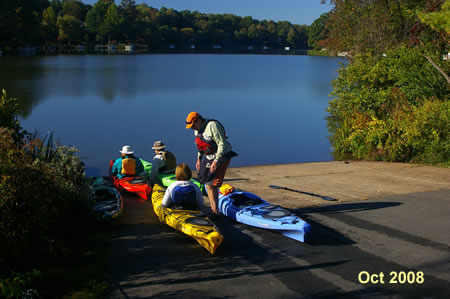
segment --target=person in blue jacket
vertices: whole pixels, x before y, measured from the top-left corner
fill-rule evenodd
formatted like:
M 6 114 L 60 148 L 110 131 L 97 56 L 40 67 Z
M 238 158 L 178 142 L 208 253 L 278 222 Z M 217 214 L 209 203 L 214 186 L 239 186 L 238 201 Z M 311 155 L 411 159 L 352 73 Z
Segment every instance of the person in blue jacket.
M 204 206 L 203 195 L 199 187 L 191 181 L 192 176 L 192 172 L 188 165 L 184 163 L 182 163 L 176 167 L 175 172 L 176 179 L 177 181 L 170 184 L 166 191 L 162 201 L 162 206 L 167 208 L 176 206 L 185 209 L 190 209 L 199 210 L 206 214 L 208 212 Z
M 138 176 L 144 172 L 144 167 L 140 159 L 133 155 L 134 151 L 132 151 L 131 146 L 125 145 L 120 152 L 121 153 L 121 157 L 115 160 L 111 170 L 111 175 L 115 176 L 119 178 L 134 176 Z

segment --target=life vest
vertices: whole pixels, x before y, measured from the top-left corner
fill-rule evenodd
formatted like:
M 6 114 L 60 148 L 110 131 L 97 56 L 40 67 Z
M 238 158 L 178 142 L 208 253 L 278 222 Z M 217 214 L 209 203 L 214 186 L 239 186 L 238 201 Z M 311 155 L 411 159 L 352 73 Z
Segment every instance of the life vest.
M 234 187 L 230 186 L 232 185 L 227 184 L 223 184 L 220 188 L 220 193 L 223 193 L 221 194 L 226 195 L 234 191 Z
M 165 166 L 160 169 L 162 171 L 171 170 L 176 168 L 176 159 L 174 155 L 172 153 L 168 151 L 163 151 L 165 152 L 161 152 L 161 157 L 162 155 L 164 162 L 165 160 Z
M 136 160 L 133 158 L 129 157 L 126 157 L 122 158 L 122 165 L 121 174 L 123 175 L 132 176 L 136 174 Z
M 203 154 L 212 154 L 216 152 L 217 152 L 217 146 L 216 142 L 211 138 L 213 137 L 204 136 L 203 134 L 208 123 L 212 121 L 214 121 L 224 128 L 225 138 L 227 138 L 224 127 L 221 123 L 216 120 L 212 119 L 205 121 L 200 129 L 197 133 L 195 140 L 195 143 L 197 147 L 199 152 Z
M 184 207 L 185 208 L 197 208 L 196 199 L 196 192 L 194 187 L 192 186 L 177 186 L 173 188 L 172 197 L 172 201 L 174 205 L 180 205 Z

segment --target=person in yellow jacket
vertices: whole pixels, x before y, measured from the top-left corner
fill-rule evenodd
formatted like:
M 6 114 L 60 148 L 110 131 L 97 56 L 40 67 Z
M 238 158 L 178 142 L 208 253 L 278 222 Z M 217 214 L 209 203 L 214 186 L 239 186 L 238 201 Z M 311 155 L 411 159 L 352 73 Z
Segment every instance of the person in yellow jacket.
M 140 159 L 134 156 L 134 152 L 130 145 L 125 145 L 120 152 L 121 153 L 121 157 L 115 160 L 111 170 L 111 175 L 115 176 L 118 178 L 133 176 L 138 176 L 144 171 L 144 167 Z

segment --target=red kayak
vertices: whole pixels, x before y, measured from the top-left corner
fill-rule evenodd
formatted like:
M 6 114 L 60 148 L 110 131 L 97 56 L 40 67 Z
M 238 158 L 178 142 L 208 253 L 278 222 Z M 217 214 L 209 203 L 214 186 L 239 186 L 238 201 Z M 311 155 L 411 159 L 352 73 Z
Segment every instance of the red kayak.
M 129 192 L 133 193 L 146 200 L 150 197 L 151 191 L 151 187 L 148 183 L 148 181 L 143 178 L 139 176 L 119 178 L 118 177 L 110 175 L 116 188 L 125 190 Z M 111 160 L 110 165 L 110 171 L 114 162 L 115 161 Z

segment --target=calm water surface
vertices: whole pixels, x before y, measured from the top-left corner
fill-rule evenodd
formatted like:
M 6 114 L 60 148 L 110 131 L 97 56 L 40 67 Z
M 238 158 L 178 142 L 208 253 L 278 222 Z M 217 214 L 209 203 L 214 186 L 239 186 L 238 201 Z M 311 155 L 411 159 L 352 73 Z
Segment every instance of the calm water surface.
M 226 128 L 229 139 L 239 156 L 233 159 L 230 167 L 269 164 L 322 161 L 332 160 L 325 117 L 331 88 L 330 81 L 336 77 L 342 59 L 325 57 L 274 55 L 202 55 L 140 54 L 136 55 L 104 55 L 24 57 L 0 57 L 0 88 L 6 89 L 9 96 L 18 98 L 20 103 L 20 119 L 23 127 L 30 131 L 37 129 L 43 137 L 49 131 L 53 131 L 60 143 L 75 146 L 86 165 L 88 175 L 106 175 L 109 160 L 117 158 L 123 145 L 131 145 L 137 156 L 150 160 L 153 156 L 152 145 L 155 140 L 163 140 L 177 157 L 178 162 L 185 162 L 194 168 L 196 156 L 193 131 L 185 129 L 185 117 L 191 111 L 197 111 L 206 117 L 218 119 Z

